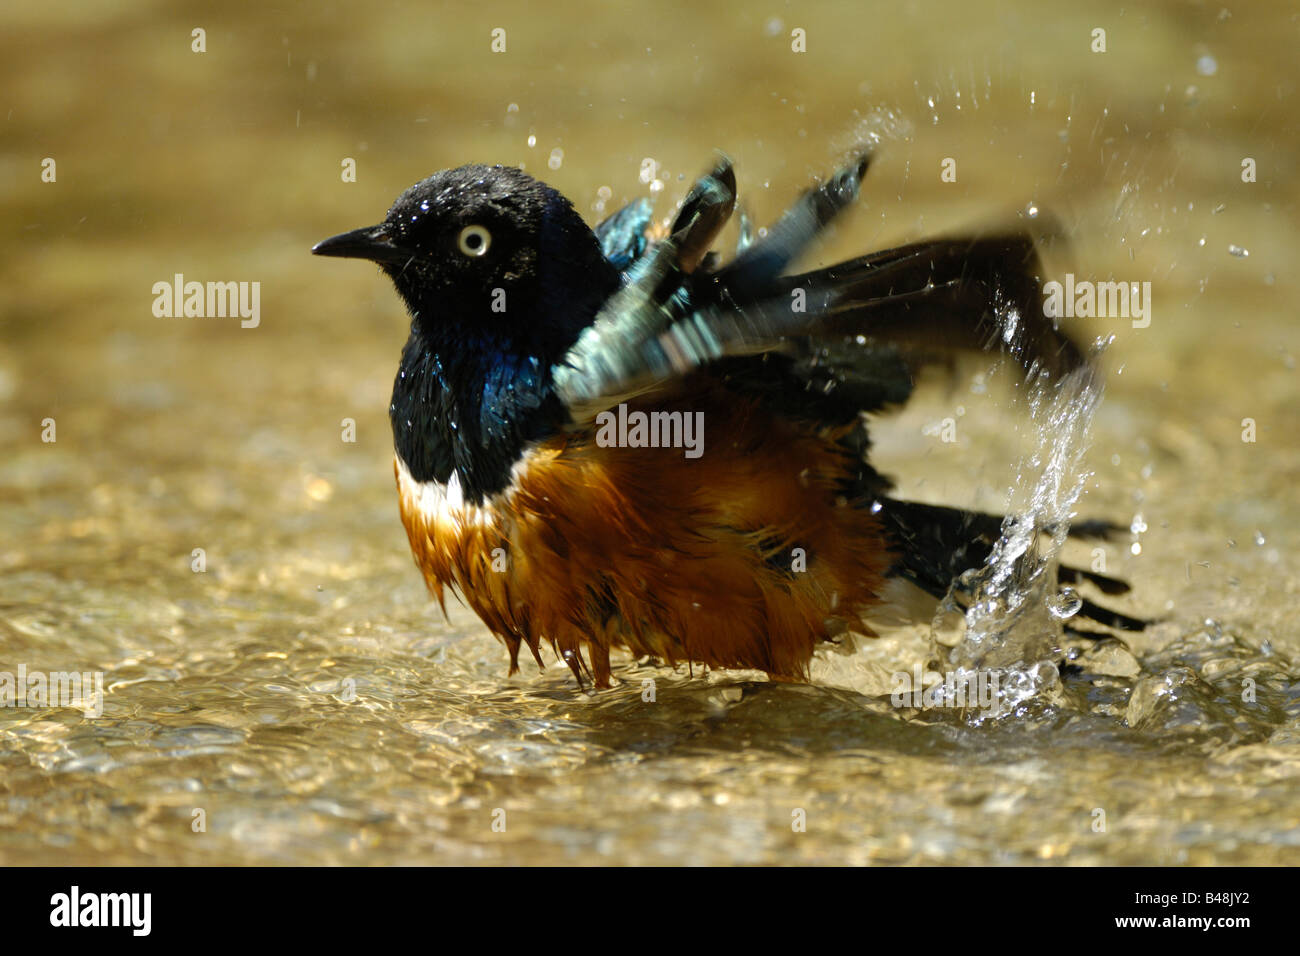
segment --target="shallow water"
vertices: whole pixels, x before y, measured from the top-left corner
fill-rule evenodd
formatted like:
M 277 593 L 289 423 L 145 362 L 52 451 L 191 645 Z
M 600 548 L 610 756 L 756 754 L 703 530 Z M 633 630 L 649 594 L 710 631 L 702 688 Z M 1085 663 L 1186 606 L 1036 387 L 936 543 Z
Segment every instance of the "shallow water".
M 0 671 L 103 671 L 103 715 L 67 708 L 0 708 L 0 863 L 727 863 L 1294 863 L 1300 860 L 1300 635 L 1295 624 L 1300 415 L 1296 395 L 1296 16 L 1289 7 L 1093 6 L 1052 22 L 1031 3 L 976 14 L 957 2 L 863 15 L 828 5 L 766 10 L 663 3 L 643 19 L 569 3 L 563 15 L 319 4 L 230 12 L 199 4 L 40 4 L 0 12 L 0 198 L 6 209 L 0 279 Z M 1107 569 L 1135 585 L 1112 605 L 1161 620 L 1121 652 L 1107 647 L 1007 717 L 973 724 L 956 711 L 894 709 L 887 677 L 927 654 L 924 626 L 828 652 L 809 687 L 620 662 L 621 687 L 587 697 L 561 665 L 506 678 L 505 651 L 460 607 L 447 623 L 426 597 L 397 520 L 385 406 L 406 324 L 395 296 L 374 269 L 307 256 L 312 241 L 378 219 L 397 192 L 435 169 L 474 160 L 526 164 L 595 218 L 624 200 L 655 194 L 665 216 L 716 147 L 736 160 L 742 196 L 762 222 L 872 130 L 886 138 L 858 211 L 844 222 L 818 261 L 1016 216 L 1032 203 L 1059 217 L 1069 238 L 1049 254 L 1055 272 L 1153 283 L 1151 326 L 1084 318 L 1069 324 L 1083 342 L 1112 335 L 1078 511 L 1134 528 L 1106 546 Z M 913 405 L 876 425 L 879 462 L 912 498 L 1000 509 L 1010 502 L 1032 426 L 1003 369 L 979 365 L 930 377 Z M 261 321 L 154 318 L 152 286 L 180 272 L 193 279 L 261 281 Z M 1108 53 L 1090 53 L 1090 30 L 1108 29 Z M 507 53 L 489 52 L 491 28 L 507 29 Z M 1242 157 L 1258 160 L 1258 183 L 1241 183 Z M 358 182 L 340 182 L 342 158 L 358 159 Z M 789 51 L 793 28 L 807 30 L 808 53 Z M 207 29 L 207 53 L 190 52 L 193 27 Z M 943 158 L 957 160 L 957 183 L 939 181 Z M 57 183 L 40 182 L 45 156 L 57 159 Z M 945 444 L 935 425 L 950 417 L 958 440 Z M 655 160 L 658 186 L 639 177 L 646 157 Z

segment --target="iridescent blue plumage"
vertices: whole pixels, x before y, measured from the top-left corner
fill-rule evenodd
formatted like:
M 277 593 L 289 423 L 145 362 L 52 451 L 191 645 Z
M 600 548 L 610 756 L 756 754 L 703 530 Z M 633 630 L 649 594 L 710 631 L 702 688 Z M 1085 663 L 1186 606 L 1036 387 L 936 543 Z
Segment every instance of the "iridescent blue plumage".
M 644 253 L 648 242 L 647 233 L 653 221 L 653 204 L 647 199 L 642 198 L 623 207 L 596 226 L 594 231 L 607 260 L 623 273 Z
M 395 283 L 413 318 L 394 386 L 390 411 L 396 448 L 415 480 L 447 483 L 454 473 L 468 499 L 478 501 L 505 486 L 511 469 L 528 443 L 563 426 L 566 413 L 552 392 L 551 371 L 608 296 L 619 287 L 619 271 L 606 260 L 590 229 L 561 195 L 517 169 L 470 165 L 431 176 L 399 196 L 383 224 L 338 237 L 321 250 L 332 255 L 364 255 L 379 262 Z M 459 241 L 473 232 L 476 246 Z

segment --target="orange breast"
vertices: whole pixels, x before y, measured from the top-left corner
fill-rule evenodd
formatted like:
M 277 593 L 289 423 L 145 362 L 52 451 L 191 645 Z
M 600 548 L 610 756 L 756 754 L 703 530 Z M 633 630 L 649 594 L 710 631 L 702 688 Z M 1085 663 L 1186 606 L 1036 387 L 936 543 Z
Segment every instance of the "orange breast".
M 682 411 L 703 413 L 703 453 L 690 459 L 680 447 L 600 447 L 595 429 L 554 438 L 534 448 L 516 470 L 512 488 L 480 507 L 463 502 L 456 482 L 447 488 L 416 483 L 399 460 L 396 464 L 401 513 L 414 555 L 432 593 L 442 602 L 446 587 L 456 590 L 510 650 L 512 674 L 523 643 L 537 656 L 539 642 L 548 640 L 579 676 L 588 666 L 597 686 L 609 686 L 611 646 L 673 662 L 762 670 L 776 678 L 804 680 L 814 647 L 847 626 L 862 631 L 861 615 L 876 601 L 890 559 L 878 521 L 861 502 L 847 501 L 842 488 L 855 463 L 835 438 L 768 414 L 761 406 L 719 389 L 706 388 L 682 402 L 668 398 L 629 403 L 628 412 Z

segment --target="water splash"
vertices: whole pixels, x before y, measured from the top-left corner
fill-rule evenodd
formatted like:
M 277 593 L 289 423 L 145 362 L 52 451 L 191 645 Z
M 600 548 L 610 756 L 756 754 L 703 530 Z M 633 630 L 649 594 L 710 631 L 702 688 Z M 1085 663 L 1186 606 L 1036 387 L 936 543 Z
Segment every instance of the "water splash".
M 835 153 L 846 157 L 857 154 L 864 146 L 877 147 L 884 143 L 897 141 L 909 142 L 914 134 L 914 124 L 901 110 L 882 104 L 867 110 L 849 129 L 832 139 L 832 146 Z
M 1082 601 L 1072 589 L 1057 585 L 1057 559 L 1066 539 L 1072 512 L 1090 474 L 1083 466 L 1090 425 L 1104 390 L 1096 363 L 1105 343 L 1099 343 L 1089 363 L 1052 384 L 1039 375 L 1029 392 L 1030 451 L 1021 458 L 1002 533 L 985 565 L 959 576 L 938 609 L 931 629 L 932 651 L 942 669 L 962 674 L 996 675 L 999 692 L 994 705 L 969 715 L 972 724 L 1011 713 L 1035 696 L 1051 702 L 1060 697 L 1060 676 L 1053 661 L 1060 652 L 1063 623 L 1079 611 Z

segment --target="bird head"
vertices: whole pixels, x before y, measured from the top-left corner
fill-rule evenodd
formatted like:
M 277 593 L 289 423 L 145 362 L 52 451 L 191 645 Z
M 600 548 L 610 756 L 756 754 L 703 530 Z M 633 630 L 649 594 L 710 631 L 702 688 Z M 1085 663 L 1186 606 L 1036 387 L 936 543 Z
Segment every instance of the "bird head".
M 311 249 L 317 255 L 367 259 L 378 263 L 393 282 L 414 320 L 413 327 L 428 343 L 458 349 L 478 347 L 530 355 L 551 362 L 558 361 L 619 282 L 617 270 L 607 262 L 592 231 L 560 193 L 516 168 L 475 164 L 438 172 L 401 193 L 381 223 L 328 238 Z

